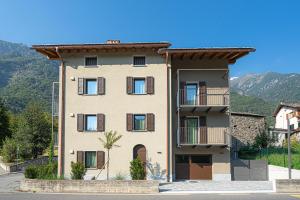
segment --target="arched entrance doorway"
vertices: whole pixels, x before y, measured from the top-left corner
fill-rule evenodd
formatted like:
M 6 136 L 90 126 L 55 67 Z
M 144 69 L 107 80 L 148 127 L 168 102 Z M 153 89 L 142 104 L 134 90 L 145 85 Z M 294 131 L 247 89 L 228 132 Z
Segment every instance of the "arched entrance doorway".
M 139 145 L 134 146 L 133 151 L 133 159 L 136 159 L 138 156 L 145 165 L 146 162 L 146 149 L 144 145 L 141 144 L 137 144 Z

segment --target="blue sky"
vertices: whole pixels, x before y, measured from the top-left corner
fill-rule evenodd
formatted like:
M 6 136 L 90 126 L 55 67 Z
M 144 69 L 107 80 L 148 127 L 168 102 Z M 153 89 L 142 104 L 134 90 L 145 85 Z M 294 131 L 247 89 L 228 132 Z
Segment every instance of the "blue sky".
M 147 41 L 170 41 L 174 47 L 255 47 L 257 51 L 242 59 L 232 66 L 231 76 L 239 76 L 246 73 L 258 73 L 270 71 L 275 71 L 285 73 L 300 72 L 300 64 L 299 60 L 300 52 L 300 1 L 296 0 L 207 0 L 183 0 L 132 0 L 124 1 L 109 0 L 105 1 L 79 0 L 42 0 L 0 0 L 0 39 L 29 45 L 47 43 L 100 43 L 110 39 L 119 39 L 124 42 Z

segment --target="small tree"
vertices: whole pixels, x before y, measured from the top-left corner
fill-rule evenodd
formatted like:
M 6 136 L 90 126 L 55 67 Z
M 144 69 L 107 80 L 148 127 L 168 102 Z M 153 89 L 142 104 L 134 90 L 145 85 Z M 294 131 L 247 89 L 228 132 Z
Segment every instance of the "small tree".
M 42 154 L 43 152 L 49 145 L 51 137 L 51 125 L 48 118 L 46 113 L 43 110 L 42 106 L 36 103 L 29 104 L 21 115 L 18 121 L 18 127 L 14 136 L 20 148 L 20 154 L 22 158 L 28 158 L 32 157 L 36 158 L 37 156 Z
M 84 176 L 86 172 L 86 170 L 83 164 L 81 163 L 77 163 L 71 162 L 71 178 L 74 180 L 83 179 Z
M 132 180 L 144 180 L 146 175 L 143 163 L 139 157 L 137 157 L 137 158 L 131 161 L 130 164 L 130 173 Z
M 110 132 L 105 132 L 104 135 L 105 138 L 104 139 L 100 138 L 99 139 L 102 143 L 104 148 L 107 150 L 107 180 L 109 179 L 109 170 L 110 154 L 110 150 L 114 147 L 121 147 L 118 145 L 116 145 L 116 142 L 121 139 L 122 135 L 118 135 L 116 131 L 108 131 Z
M 16 160 L 17 154 L 17 146 L 16 141 L 12 138 L 6 138 L 3 144 L 2 148 L 2 152 L 3 160 L 6 162 L 14 162 L 15 158 Z
M 259 130 L 259 133 L 255 138 L 254 146 L 257 148 L 266 148 L 272 144 L 274 143 L 274 139 L 272 139 L 272 137 L 268 134 L 266 130 Z

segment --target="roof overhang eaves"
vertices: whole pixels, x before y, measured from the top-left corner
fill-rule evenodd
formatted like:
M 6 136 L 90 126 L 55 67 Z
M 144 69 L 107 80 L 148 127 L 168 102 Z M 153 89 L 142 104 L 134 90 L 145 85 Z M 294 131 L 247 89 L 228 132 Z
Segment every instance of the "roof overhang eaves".
M 192 60 L 192 58 L 199 56 L 199 58 L 208 57 L 211 59 L 214 58 L 225 59 L 227 60 L 229 64 L 233 64 L 237 61 L 236 60 L 250 53 L 250 52 L 254 52 L 256 50 L 253 48 L 248 48 L 244 47 L 246 48 L 188 48 L 190 49 L 176 48 L 169 49 L 167 48 L 157 50 L 159 54 L 164 55 L 168 54 L 168 56 L 175 57 L 173 56 L 178 56 L 182 58 L 186 56 L 190 56 Z
M 50 59 L 60 59 L 60 58 L 57 52 L 59 50 L 78 50 L 101 49 L 105 50 L 116 49 L 137 49 L 141 48 L 148 49 L 153 49 L 157 51 L 162 48 L 168 48 L 171 44 L 167 42 L 163 42 L 159 43 L 130 43 L 110 44 L 69 44 L 49 45 L 32 45 L 32 47 L 31 48 L 42 54 L 47 56 Z

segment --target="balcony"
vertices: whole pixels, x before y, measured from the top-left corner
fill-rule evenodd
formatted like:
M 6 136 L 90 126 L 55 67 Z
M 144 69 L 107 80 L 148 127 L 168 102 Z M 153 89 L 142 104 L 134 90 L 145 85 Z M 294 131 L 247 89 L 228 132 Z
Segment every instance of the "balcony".
M 200 91 L 199 89 L 195 90 L 190 90 L 187 88 L 185 89 L 179 89 L 177 95 L 177 103 L 178 107 L 180 107 L 182 111 L 193 112 L 210 112 L 208 111 L 222 112 L 226 111 L 229 105 L 229 93 L 228 88 L 208 88 L 204 91 Z
M 177 136 L 177 142 L 178 146 L 208 146 L 206 147 L 215 146 L 224 146 L 222 147 L 230 146 L 231 141 L 231 137 L 228 133 L 228 128 L 222 127 L 181 127 L 178 129 Z

